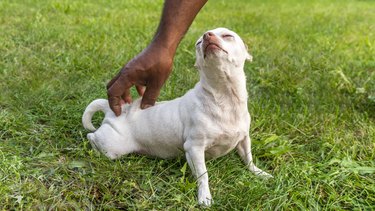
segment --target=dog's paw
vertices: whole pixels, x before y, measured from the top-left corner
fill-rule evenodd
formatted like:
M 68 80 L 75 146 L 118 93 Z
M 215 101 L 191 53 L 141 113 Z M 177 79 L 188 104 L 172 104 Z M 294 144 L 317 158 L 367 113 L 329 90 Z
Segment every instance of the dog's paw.
M 255 174 L 255 175 L 266 179 L 272 178 L 274 177 L 270 174 L 260 169 L 253 164 L 251 166 L 250 164 L 249 170 Z
M 265 179 L 270 179 L 274 177 L 270 174 L 266 172 L 261 170 L 261 171 L 255 173 L 256 175 L 261 177 Z
M 198 201 L 199 205 L 210 207 L 213 202 L 212 197 L 209 191 L 209 190 L 207 191 L 203 191 L 198 193 Z
M 199 205 L 200 205 L 208 207 L 210 207 L 213 202 L 214 201 L 210 198 L 205 198 L 203 199 L 199 199 L 199 203 L 198 201 Z

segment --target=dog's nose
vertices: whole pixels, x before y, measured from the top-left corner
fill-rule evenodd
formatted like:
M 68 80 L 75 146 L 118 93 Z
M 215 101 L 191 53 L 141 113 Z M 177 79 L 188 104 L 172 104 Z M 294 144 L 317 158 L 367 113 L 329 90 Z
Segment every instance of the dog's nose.
M 206 32 L 203 37 L 204 40 L 208 40 L 213 37 L 216 36 L 211 32 Z

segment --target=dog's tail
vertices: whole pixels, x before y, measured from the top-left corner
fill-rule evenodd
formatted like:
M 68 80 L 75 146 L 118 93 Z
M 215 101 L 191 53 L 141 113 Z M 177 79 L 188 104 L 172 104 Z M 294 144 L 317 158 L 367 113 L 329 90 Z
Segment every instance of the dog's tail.
M 110 109 L 108 102 L 108 100 L 102 99 L 97 99 L 90 103 L 85 110 L 83 115 L 82 118 L 82 123 L 85 129 L 87 129 L 91 131 L 95 131 L 97 129 L 93 126 L 92 122 L 92 118 L 95 112 L 96 113 L 98 111 L 102 111 L 105 113 L 106 113 L 111 110 Z

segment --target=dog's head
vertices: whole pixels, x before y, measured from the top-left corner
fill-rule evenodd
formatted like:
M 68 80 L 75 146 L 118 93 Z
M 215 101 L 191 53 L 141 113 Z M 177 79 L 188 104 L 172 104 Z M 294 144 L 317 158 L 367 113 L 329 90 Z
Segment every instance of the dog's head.
M 200 69 L 206 66 L 218 65 L 220 66 L 225 65 L 230 67 L 234 66 L 235 67 L 242 66 L 246 60 L 252 61 L 252 56 L 248 52 L 246 46 L 240 37 L 234 32 L 228 29 L 224 28 L 218 28 L 216 29 L 210 30 L 205 33 L 200 37 L 196 43 L 196 61 L 195 65 Z

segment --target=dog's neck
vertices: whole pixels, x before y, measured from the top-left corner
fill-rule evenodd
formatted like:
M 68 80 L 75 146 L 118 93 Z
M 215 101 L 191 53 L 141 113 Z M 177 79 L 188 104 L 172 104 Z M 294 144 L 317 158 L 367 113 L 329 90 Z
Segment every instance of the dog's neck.
M 214 66 L 206 66 L 201 68 L 204 69 L 200 71 L 200 82 L 203 89 L 215 97 L 215 99 L 226 100 L 234 100 L 239 103 L 247 103 L 246 78 L 243 69 L 243 65 L 233 67 L 233 66 L 218 65 Z

